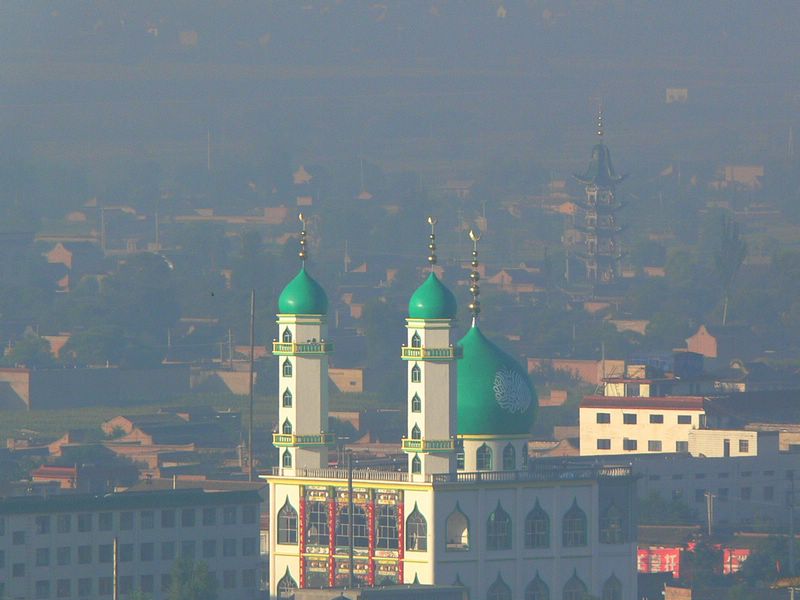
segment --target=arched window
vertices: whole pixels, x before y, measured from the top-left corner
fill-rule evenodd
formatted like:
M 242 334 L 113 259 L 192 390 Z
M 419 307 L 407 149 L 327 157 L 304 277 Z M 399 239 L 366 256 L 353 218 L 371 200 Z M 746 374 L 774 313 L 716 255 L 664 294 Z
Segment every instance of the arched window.
M 446 551 L 465 551 L 469 550 L 469 522 L 467 517 L 461 510 L 457 502 L 455 509 L 448 517 L 446 523 Z
M 406 521 L 406 550 L 415 551 L 427 551 L 427 522 L 423 515 L 419 511 L 415 503 L 414 509 Z
M 421 382 L 422 377 L 421 370 L 417 364 L 414 364 L 411 370 L 411 383 L 417 383 Z
M 492 451 L 491 448 L 484 443 L 484 444 L 476 450 L 476 468 L 480 471 L 488 471 L 493 469 Z
M 353 532 L 353 547 L 367 548 L 369 541 L 368 530 L 368 523 L 366 514 L 364 510 L 361 506 L 354 504 L 352 524 Z M 344 504 L 340 509 L 337 516 L 336 529 L 336 546 L 343 546 L 347 547 L 351 544 L 349 538 L 351 525 L 349 514 L 348 505 Z
M 421 339 L 418 333 L 418 332 L 415 331 L 411 339 L 411 347 L 414 348 L 420 348 L 421 346 Z
M 563 590 L 563 600 L 584 600 L 584 599 L 588 593 L 587 587 L 579 577 L 575 571 L 572 577 L 565 583 Z
M 507 471 L 511 471 L 516 469 L 516 463 L 515 450 L 512 444 L 508 443 L 503 450 L 503 470 Z
M 296 581 L 292 577 L 287 566 L 285 574 L 278 582 L 277 590 L 278 598 L 289 598 L 297 588 L 298 587 Z
M 282 427 L 282 433 L 285 434 L 292 434 L 293 427 L 289 419 L 286 419 L 283 424 Z
M 465 466 L 465 455 L 463 443 L 463 439 L 456 439 L 456 466 L 457 470 L 464 470 Z
M 285 343 L 291 343 L 293 339 L 293 338 L 291 330 L 287 327 L 283 332 L 282 337 L 282 341 Z
M 282 368 L 282 373 L 284 377 L 292 377 L 292 371 L 293 373 L 292 365 L 291 361 L 287 358 L 283 363 Z
M 570 509 L 564 515 L 562 523 L 562 545 L 565 547 L 575 547 L 587 545 L 587 520 L 586 515 L 582 509 L 578 506 L 575 498 Z
M 411 434 L 411 439 L 416 440 L 422 439 L 421 438 L 421 431 L 417 424 L 415 424 L 412 429 Z
M 411 408 L 412 412 L 417 413 L 421 412 L 421 399 L 418 394 L 415 393 L 411 401 Z
M 285 468 L 291 468 L 292 466 L 292 457 L 291 452 L 287 449 L 283 452 L 282 459 L 282 466 Z
M 285 407 L 292 407 L 292 403 L 293 397 L 291 391 L 287 388 L 284 392 L 282 396 L 282 406 Z
M 625 542 L 622 514 L 613 502 L 604 512 L 601 516 L 599 526 L 600 524 L 599 537 L 601 543 L 608 544 L 621 544 Z
M 307 520 L 306 539 L 308 545 L 319 546 L 329 546 L 329 538 L 328 505 L 326 501 L 309 501 L 307 508 Z
M 380 505 L 377 512 L 376 522 L 377 534 L 376 546 L 380 549 L 387 549 L 394 550 L 398 549 L 398 513 L 396 505 Z
M 487 524 L 487 533 L 486 537 L 488 550 L 506 550 L 512 548 L 512 523 L 511 518 L 498 502 L 496 509 L 490 515 Z
M 487 600 L 511 600 L 511 589 L 503 580 L 499 572 L 497 578 L 487 591 Z
M 297 544 L 297 536 L 298 518 L 297 513 L 290 503 L 287 496 L 286 501 L 278 513 L 278 544 Z
M 545 582 L 542 580 L 537 572 L 536 577 L 527 585 L 525 592 L 525 600 L 550 600 L 550 594 L 549 589 Z
M 416 453 L 411 460 L 411 468 L 412 474 L 420 474 L 422 469 L 421 460 Z
M 602 594 L 602 600 L 622 600 L 622 585 L 618 578 L 613 573 L 605 582 L 603 585 Z
M 525 521 L 525 527 L 524 542 L 525 548 L 531 549 L 538 548 L 548 548 L 550 545 L 550 520 L 548 515 L 541 507 L 537 498 L 534 508 L 528 514 Z

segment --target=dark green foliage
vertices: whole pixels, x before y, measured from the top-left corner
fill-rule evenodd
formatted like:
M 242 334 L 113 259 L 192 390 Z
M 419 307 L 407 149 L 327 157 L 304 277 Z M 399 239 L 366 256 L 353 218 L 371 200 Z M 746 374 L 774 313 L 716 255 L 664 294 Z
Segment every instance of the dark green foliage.
M 695 523 L 696 519 L 694 514 L 686 502 L 678 499 L 667 501 L 655 491 L 650 493 L 648 497 L 639 501 L 638 515 L 640 524 L 645 525 L 686 525 Z
M 45 339 L 35 335 L 29 335 L 17 341 L 11 351 L 3 357 L 2 362 L 3 366 L 21 366 L 34 369 L 39 368 L 50 368 L 54 366 L 56 362 L 50 350 L 50 343 Z
M 180 558 L 174 562 L 171 572 L 171 583 L 167 593 L 167 600 L 214 600 L 218 598 L 216 581 L 209 571 L 207 563 L 201 562 L 195 562 L 189 559 Z

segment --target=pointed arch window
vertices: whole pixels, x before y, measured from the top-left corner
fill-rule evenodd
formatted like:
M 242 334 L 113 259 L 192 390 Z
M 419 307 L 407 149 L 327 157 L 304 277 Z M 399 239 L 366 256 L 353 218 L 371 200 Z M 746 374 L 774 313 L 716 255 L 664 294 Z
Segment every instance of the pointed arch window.
M 377 537 L 376 544 L 377 548 L 394 550 L 398 549 L 398 513 L 396 505 L 380 505 L 378 509 L 376 519 Z
M 602 514 L 599 523 L 600 527 L 599 534 L 600 542 L 604 544 L 621 544 L 625 542 L 625 535 L 623 523 L 622 513 L 613 502 Z
M 504 582 L 499 572 L 497 578 L 487 591 L 487 600 L 511 600 L 512 594 L 510 587 Z
M 420 383 L 422 379 L 422 375 L 420 367 L 416 364 L 414 364 L 411 370 L 411 383 Z
M 278 581 L 277 590 L 278 598 L 289 598 L 298 587 L 296 581 L 292 577 L 288 568 L 288 566 L 285 575 Z
M 512 471 L 516 469 L 516 455 L 514 446 L 510 443 L 508 443 L 503 450 L 503 454 L 502 458 L 503 462 L 503 471 Z
M 613 574 L 604 582 L 602 590 L 602 600 L 622 600 L 622 585 L 619 579 Z
M 562 522 L 562 545 L 565 547 L 578 547 L 587 545 L 588 535 L 587 518 L 585 512 L 578 506 L 576 498 L 574 500 L 572 506 L 564 515 Z
M 532 549 L 550 547 L 550 518 L 540 505 L 537 498 L 534 508 L 530 511 L 526 517 L 525 524 L 524 542 L 525 548 Z
M 411 439 L 414 440 L 420 440 L 421 438 L 421 431 L 417 424 L 415 424 L 412 429 L 411 434 Z
M 415 393 L 411 401 L 411 408 L 412 412 L 416 413 L 420 413 L 422 408 L 422 403 L 421 399 L 417 393 Z
M 328 505 L 326 501 L 311 501 L 308 504 L 307 514 L 308 512 L 307 521 L 306 538 L 308 545 L 319 546 L 329 546 L 329 534 Z
M 563 600 L 584 600 L 588 592 L 587 588 L 583 581 L 578 577 L 576 572 L 574 572 L 571 578 L 565 583 L 563 590 Z
M 487 522 L 487 533 L 486 537 L 488 550 L 507 550 L 512 548 L 512 521 L 510 515 L 504 510 L 498 501 L 498 505 L 490 515 Z
M 478 471 L 489 471 L 493 469 L 493 457 L 491 448 L 484 443 L 484 444 L 476 450 L 476 467 Z
M 427 551 L 427 522 L 415 503 L 414 509 L 406 521 L 406 550 L 413 551 Z
M 283 422 L 282 427 L 282 433 L 288 435 L 292 434 L 293 430 L 293 427 L 289 419 L 287 419 Z
M 542 580 L 537 572 L 536 576 L 528 585 L 525 590 L 525 600 L 550 600 L 550 593 L 549 588 L 543 580 Z
M 411 468 L 412 474 L 420 474 L 422 470 L 421 460 L 416 453 L 411 460 Z
M 418 333 L 418 332 L 415 331 L 411 339 L 411 347 L 414 348 L 420 348 L 421 346 L 421 339 Z
M 283 331 L 282 336 L 282 342 L 287 343 L 291 343 L 293 340 L 293 336 L 291 331 L 288 327 Z
M 287 388 L 284 392 L 282 396 L 282 406 L 286 408 L 291 407 L 293 402 L 293 397 L 291 391 Z
M 368 533 L 368 523 L 365 510 L 360 505 L 354 504 L 353 509 L 352 527 L 353 529 L 353 546 L 359 548 L 364 548 L 368 547 L 369 540 Z M 338 512 L 336 526 L 336 546 L 350 547 L 350 530 L 351 524 L 349 514 L 349 508 L 346 503 Z
M 293 373 L 293 369 L 291 361 L 287 358 L 282 365 L 282 375 L 285 377 L 292 377 Z
M 286 501 L 278 513 L 278 544 L 297 544 L 297 539 L 298 516 L 296 511 L 290 503 L 287 496 Z
M 291 452 L 287 449 L 283 452 L 282 459 L 282 464 L 283 468 L 291 468 L 292 466 L 292 457 Z
M 469 521 L 466 515 L 462 512 L 457 502 L 455 509 L 448 517 L 446 521 L 446 551 L 465 551 L 469 550 Z

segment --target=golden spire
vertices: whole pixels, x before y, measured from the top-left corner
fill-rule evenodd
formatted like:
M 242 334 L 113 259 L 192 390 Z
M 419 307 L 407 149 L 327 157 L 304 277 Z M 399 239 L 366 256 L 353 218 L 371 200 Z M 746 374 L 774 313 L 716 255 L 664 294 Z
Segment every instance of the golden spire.
M 470 285 L 469 290 L 472 295 L 472 300 L 469 306 L 472 316 L 472 325 L 475 326 L 480 312 L 480 303 L 478 297 L 480 292 L 478 282 L 480 278 L 478 270 L 479 263 L 478 258 L 478 242 L 482 236 L 470 228 L 469 236 L 473 243 L 472 258 L 471 262 L 472 270 L 470 274 Z
M 432 216 L 428 216 L 427 219 L 428 224 L 431 226 L 431 232 L 429 236 L 429 240 L 428 249 L 430 253 L 428 257 L 428 261 L 432 268 L 437 262 L 436 249 L 435 238 L 436 240 L 435 231 L 435 227 L 438 221 L 436 217 Z
M 307 220 L 301 211 L 298 216 L 298 217 L 302 224 L 302 228 L 299 235 L 299 239 L 300 249 L 298 255 L 302 262 L 303 268 L 305 265 L 305 263 L 308 257 L 307 245 L 306 234 L 307 236 L 306 225 Z

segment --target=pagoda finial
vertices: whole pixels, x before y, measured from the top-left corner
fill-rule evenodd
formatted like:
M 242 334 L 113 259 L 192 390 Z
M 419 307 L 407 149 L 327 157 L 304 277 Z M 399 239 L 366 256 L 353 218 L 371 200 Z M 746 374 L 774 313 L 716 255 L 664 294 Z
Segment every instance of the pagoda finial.
M 298 217 L 301 222 L 302 226 L 299 236 L 299 240 L 300 248 L 298 255 L 302 262 L 303 267 L 305 267 L 305 263 L 308 257 L 307 244 L 306 235 L 307 237 L 306 224 L 307 220 L 301 211 L 298 216 Z
M 598 100 L 597 118 L 596 125 L 596 132 L 599 138 L 602 140 L 604 132 L 603 121 L 603 113 L 602 98 Z
M 470 274 L 470 286 L 469 290 L 472 295 L 472 300 L 469 306 L 472 316 L 472 327 L 476 325 L 478 316 L 480 312 L 480 304 L 478 297 L 480 292 L 478 282 L 480 278 L 478 270 L 479 263 L 478 258 L 478 242 L 481 238 L 480 234 L 476 233 L 474 229 L 470 229 L 469 236 L 473 243 L 472 257 L 471 264 L 472 270 Z
M 429 236 L 429 240 L 428 249 L 430 253 L 428 257 L 428 261 L 431 267 L 432 268 L 437 262 L 436 249 L 435 238 L 436 240 L 435 231 L 435 227 L 438 221 L 437 217 L 431 216 L 427 216 L 427 222 L 431 228 L 431 232 Z

